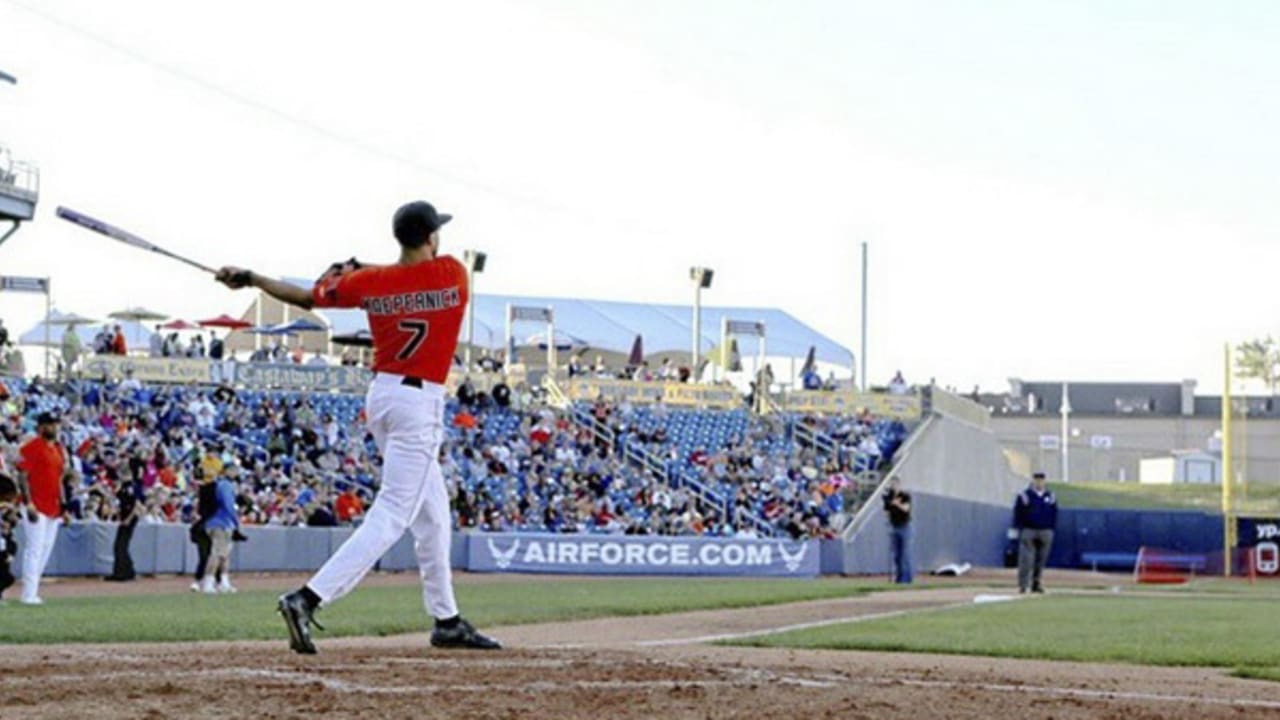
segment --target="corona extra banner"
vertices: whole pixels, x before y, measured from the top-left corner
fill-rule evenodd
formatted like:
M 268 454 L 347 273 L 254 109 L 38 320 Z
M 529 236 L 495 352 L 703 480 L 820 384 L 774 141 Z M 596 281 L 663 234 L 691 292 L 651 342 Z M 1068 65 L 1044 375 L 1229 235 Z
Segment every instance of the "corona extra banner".
M 742 399 L 734 388 L 727 386 L 645 382 L 590 378 L 573 379 L 568 382 L 567 393 L 571 400 L 593 401 L 600 397 L 613 402 L 627 401 L 636 404 L 652 404 L 661 401 L 668 405 L 728 409 L 739 407 L 742 403 Z
M 216 373 L 214 365 L 223 365 L 206 360 L 181 358 L 149 358 L 108 355 L 87 356 L 82 362 L 82 370 L 85 377 L 97 379 L 104 377 L 118 381 L 130 372 L 138 381 L 147 382 L 201 384 L 221 382 L 221 366 Z

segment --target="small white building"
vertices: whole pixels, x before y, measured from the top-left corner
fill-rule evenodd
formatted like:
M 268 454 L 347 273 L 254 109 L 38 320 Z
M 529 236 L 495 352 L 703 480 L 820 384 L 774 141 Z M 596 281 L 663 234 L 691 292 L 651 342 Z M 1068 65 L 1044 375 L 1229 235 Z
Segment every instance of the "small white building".
M 1141 484 L 1181 484 L 1186 483 L 1215 485 L 1220 484 L 1222 472 L 1220 456 L 1199 450 L 1173 451 L 1172 456 L 1168 457 L 1144 459 L 1140 461 L 1139 480 Z

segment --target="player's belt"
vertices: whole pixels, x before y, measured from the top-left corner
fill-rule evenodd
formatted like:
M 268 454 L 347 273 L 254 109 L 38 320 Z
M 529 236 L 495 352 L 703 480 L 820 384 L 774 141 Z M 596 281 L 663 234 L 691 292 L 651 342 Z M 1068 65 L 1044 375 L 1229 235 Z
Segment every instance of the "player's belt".
M 423 389 L 424 382 L 421 378 L 408 376 L 404 376 L 401 381 L 401 385 L 412 387 L 418 389 Z

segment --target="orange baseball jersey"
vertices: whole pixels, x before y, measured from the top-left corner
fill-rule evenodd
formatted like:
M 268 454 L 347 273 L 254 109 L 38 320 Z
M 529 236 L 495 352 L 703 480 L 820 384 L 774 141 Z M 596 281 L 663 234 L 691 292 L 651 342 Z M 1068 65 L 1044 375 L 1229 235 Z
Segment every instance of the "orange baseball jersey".
M 48 517 L 59 517 L 62 513 L 62 480 L 65 464 L 65 456 L 60 445 L 37 436 L 29 441 L 21 447 L 18 468 L 26 473 L 31 495 L 28 499 L 40 513 Z
M 417 377 L 433 383 L 445 384 L 452 363 L 469 293 L 466 270 L 460 262 L 451 256 L 441 256 L 436 259 L 410 265 L 370 266 L 335 276 L 322 278 L 312 290 L 315 307 L 361 308 L 366 312 L 373 338 L 375 371 Z

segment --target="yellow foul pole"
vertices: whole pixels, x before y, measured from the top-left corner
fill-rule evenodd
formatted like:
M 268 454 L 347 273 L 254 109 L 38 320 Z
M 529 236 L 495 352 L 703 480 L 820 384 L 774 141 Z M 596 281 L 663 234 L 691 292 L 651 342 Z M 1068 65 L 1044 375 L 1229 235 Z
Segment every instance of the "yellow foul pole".
M 1222 396 L 1222 461 L 1221 465 L 1222 483 L 1222 500 L 1224 556 L 1223 568 L 1224 576 L 1231 576 L 1232 572 L 1235 531 L 1234 514 L 1232 510 L 1232 480 L 1233 474 L 1232 461 L 1231 422 L 1232 409 L 1231 388 L 1232 375 L 1231 366 L 1231 349 L 1229 343 L 1224 346 L 1224 386 Z

